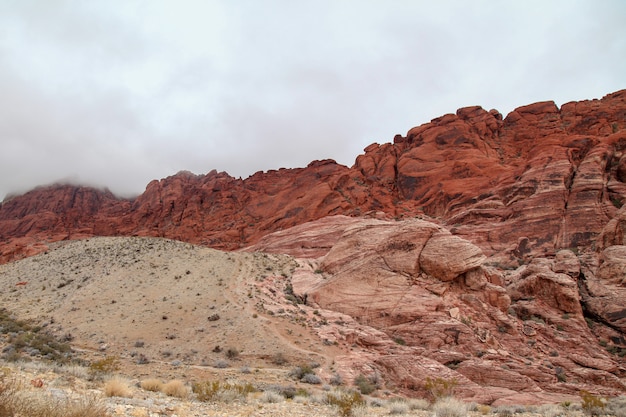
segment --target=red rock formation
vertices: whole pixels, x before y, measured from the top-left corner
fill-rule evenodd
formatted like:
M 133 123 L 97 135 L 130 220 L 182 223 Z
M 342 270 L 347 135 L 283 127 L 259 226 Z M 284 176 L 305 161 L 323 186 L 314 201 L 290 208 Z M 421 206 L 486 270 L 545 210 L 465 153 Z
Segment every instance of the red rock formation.
M 45 187 L 5 200 L 0 206 L 0 263 L 44 251 L 52 242 L 99 235 L 134 235 L 167 237 L 229 250 L 243 247 L 322 259 L 327 280 L 321 285 L 317 276 L 294 275 L 294 288 L 307 293 L 311 302 L 346 313 L 377 330 L 366 337 L 355 331 L 354 342 L 383 351 L 391 344 L 375 334 L 404 339 L 412 350 L 420 346 L 420 355 L 440 365 L 430 369 L 452 364 L 467 398 L 521 398 L 519 392 L 541 398 L 547 392 L 573 392 L 582 386 L 603 393 L 623 392 L 623 360 L 613 353 L 626 352 L 626 293 L 624 289 L 626 209 L 621 206 L 626 200 L 626 89 L 600 99 L 568 103 L 559 108 L 551 101 L 516 108 L 505 119 L 497 111 L 468 106 L 409 130 L 406 136 L 396 136 L 393 143 L 369 145 L 349 169 L 330 160 L 312 162 L 305 168 L 260 172 L 244 180 L 214 171 L 202 176 L 184 172 L 149 184 L 143 194 L 132 200 L 119 199 L 107 191 L 67 185 Z M 377 366 L 407 387 L 420 385 L 413 377 L 422 367 L 414 364 L 402 371 L 397 365 L 416 353 L 412 351 L 372 357 Z M 395 224 L 390 219 L 413 219 Z
M 144 193 L 132 201 L 118 199 L 109 192 L 74 186 L 56 186 L 40 188 L 4 202 L 0 207 L 0 261 L 15 259 L 23 251 L 30 253 L 54 241 L 92 235 L 136 235 L 163 236 L 230 250 L 253 243 L 266 234 L 334 214 L 358 216 L 371 211 L 381 211 L 396 217 L 410 217 L 423 212 L 452 227 L 453 232 L 474 241 L 489 255 L 509 249 L 511 259 L 571 247 L 588 247 L 615 214 L 626 193 L 626 156 L 626 89 L 597 100 L 567 103 L 559 110 L 551 101 L 517 108 L 504 119 L 497 111 L 486 111 L 479 107 L 467 107 L 410 130 L 406 137 L 396 136 L 393 144 L 370 145 L 350 169 L 331 160 L 313 162 L 306 168 L 260 172 L 242 181 L 214 171 L 202 176 L 183 172 L 148 185 Z
M 551 258 L 538 257 L 514 270 L 500 271 L 484 263 L 485 258 L 474 244 L 452 235 L 440 226 L 421 220 L 389 221 L 370 219 L 347 221 L 343 216 L 334 216 L 292 230 L 292 244 L 288 245 L 285 235 L 278 240 L 280 248 L 299 247 L 296 243 L 316 233 L 315 237 L 329 236 L 339 229 L 345 230 L 321 261 L 322 273 L 295 273 L 292 282 L 294 293 L 313 307 L 343 313 L 375 331 L 344 325 L 338 334 L 327 333 L 328 340 L 344 339 L 370 353 L 364 360 L 380 374 L 410 395 L 425 395 L 425 380 L 441 377 L 459 382 L 455 394 L 472 401 L 500 404 L 505 403 L 556 401 L 565 395 L 575 398 L 581 388 L 606 395 L 618 395 L 626 389 L 621 379 L 626 373 L 623 360 L 598 344 L 595 332 L 604 326 L 597 321 L 595 330 L 589 327 L 584 313 L 578 284 L 588 285 L 582 277 L 580 259 L 572 251 L 562 250 Z M 613 297 L 613 303 L 606 303 L 606 298 L 588 297 L 585 309 L 597 309 L 597 316 L 606 315 L 605 323 L 619 332 L 602 337 L 616 346 L 621 346 L 623 315 L 613 310 L 621 296 L 596 282 L 595 292 L 604 290 L 603 297 Z M 604 252 L 598 276 L 614 284 L 621 284 L 626 263 L 624 247 L 613 246 Z M 434 244 L 438 246 L 437 269 L 424 261 L 426 248 Z M 351 368 L 358 367 L 357 360 L 352 358 Z

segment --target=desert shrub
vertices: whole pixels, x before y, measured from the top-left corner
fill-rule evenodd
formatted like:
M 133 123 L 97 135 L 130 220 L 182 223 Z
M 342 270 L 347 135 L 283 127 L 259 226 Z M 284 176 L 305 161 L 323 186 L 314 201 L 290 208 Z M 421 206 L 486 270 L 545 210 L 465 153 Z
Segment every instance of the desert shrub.
M 337 407 L 339 414 L 344 417 L 354 416 L 354 413 L 357 408 L 365 406 L 365 402 L 362 396 L 359 392 L 353 391 L 347 392 L 341 391 L 339 392 L 328 393 L 326 399 L 327 403 L 332 406 Z
M 197 382 L 192 384 L 192 390 L 199 401 L 207 402 L 210 401 L 216 401 L 229 402 L 237 398 L 244 399 L 250 393 L 258 391 L 250 383 L 242 384 L 237 384 L 221 383 L 218 381 L 204 381 L 202 382 Z
M 386 404 L 384 400 L 379 398 L 371 398 L 368 404 L 369 406 L 378 408 L 382 407 Z
M 297 395 L 291 400 L 295 403 L 302 404 L 306 404 L 311 400 L 309 396 L 305 396 Z
M 427 377 L 424 386 L 425 390 L 429 393 L 433 400 L 436 401 L 444 397 L 449 397 L 453 395 L 457 382 L 455 378 L 450 380 L 438 377 L 434 379 Z
M 607 410 L 607 414 L 617 417 L 626 417 L 626 396 L 622 396 L 609 399 L 606 405 Z
M 545 404 L 538 407 L 537 412 L 539 414 L 543 417 L 558 417 L 563 415 L 565 411 L 564 408 L 556 404 Z
M 0 334 L 4 334 L 8 336 L 8 347 L 3 356 L 4 359 L 12 362 L 32 356 L 36 356 L 59 363 L 67 363 L 71 358 L 72 350 L 68 343 L 72 337 L 67 335 L 60 339 L 45 331 L 39 326 L 34 325 L 27 321 L 19 320 L 13 317 L 6 309 L 2 308 L 0 311 Z
M 105 374 L 112 373 L 119 370 L 119 359 L 115 356 L 108 356 L 106 358 L 92 362 L 89 366 L 91 373 L 96 374 Z
M 365 404 L 360 404 L 362 405 L 357 405 L 352 408 L 351 412 L 351 416 L 354 417 L 371 417 L 371 413 L 367 405 Z
M 224 369 L 229 367 L 230 365 L 228 361 L 222 360 L 218 360 L 214 363 L 214 367 L 220 369 Z
M 604 399 L 597 396 L 587 391 L 583 390 L 580 393 L 582 410 L 587 414 L 593 416 L 598 416 L 604 414 L 604 410 L 606 405 Z
M 263 402 L 264 403 L 278 403 L 284 401 L 285 398 L 279 393 L 275 391 L 264 391 L 260 397 L 259 396 L 259 401 Z
M 416 399 L 412 399 L 408 400 L 408 404 L 410 409 L 413 410 L 429 410 L 431 406 L 430 402 L 425 399 L 419 398 L 414 398 Z
M 0 417 L 12 417 L 16 416 L 25 417 L 110 417 L 105 406 L 96 397 L 90 396 L 86 396 L 79 399 L 71 400 L 65 397 L 60 397 L 42 394 L 36 396 L 32 395 L 26 396 L 21 394 L 23 387 L 14 380 L 7 380 L 4 376 L 0 375 Z
M 120 397 L 131 398 L 132 394 L 129 384 L 124 380 L 118 377 L 114 377 L 105 382 L 103 390 L 106 397 Z
M 168 396 L 184 399 L 189 396 L 189 390 L 187 386 L 180 380 L 172 380 L 167 383 L 163 385 L 161 391 Z
M 239 352 L 236 348 L 232 347 L 231 347 L 227 349 L 226 353 L 226 357 L 230 359 L 235 359 L 239 356 Z
M 283 365 L 288 363 L 288 361 L 283 354 L 279 352 L 274 355 L 272 359 L 272 363 L 279 366 Z
M 446 396 L 448 397 L 441 397 L 433 404 L 432 408 L 435 417 L 466 417 L 468 412 L 468 405 L 465 403 L 452 397 Z
M 336 373 L 329 379 L 329 384 L 332 385 L 337 386 L 342 385 L 343 381 L 341 375 L 340 375 Z
M 163 387 L 163 383 L 161 380 L 154 378 L 151 378 L 143 380 L 140 383 L 140 387 L 145 390 L 155 392 L 159 392 L 161 391 Z
M 63 373 L 69 375 L 82 379 L 89 379 L 89 368 L 85 366 L 74 364 L 69 365 L 64 365 L 54 369 L 59 373 Z
M 302 382 L 310 384 L 321 384 L 321 380 L 319 376 L 315 375 L 316 374 L 307 373 L 299 380 Z
M 295 379 L 300 380 L 306 375 L 309 374 L 315 374 L 315 372 L 311 366 L 307 364 L 303 364 L 294 368 L 290 371 L 289 376 Z
M 366 395 L 370 394 L 375 391 L 377 387 L 376 386 L 371 380 L 364 376 L 365 375 L 360 374 L 360 375 L 356 377 L 354 381 L 354 385 L 359 389 L 360 393 Z
M 389 402 L 388 407 L 389 405 L 389 413 L 392 415 L 401 415 L 405 414 L 409 411 L 409 407 L 406 401 L 402 400 L 397 400 Z
M 0 417 L 9 417 L 15 414 L 16 393 L 18 390 L 14 380 L 8 380 L 9 371 L 0 374 Z
M 497 415 L 500 417 L 511 417 L 517 414 L 521 414 L 527 411 L 525 407 L 520 405 L 502 405 L 496 407 L 492 409 L 492 413 Z

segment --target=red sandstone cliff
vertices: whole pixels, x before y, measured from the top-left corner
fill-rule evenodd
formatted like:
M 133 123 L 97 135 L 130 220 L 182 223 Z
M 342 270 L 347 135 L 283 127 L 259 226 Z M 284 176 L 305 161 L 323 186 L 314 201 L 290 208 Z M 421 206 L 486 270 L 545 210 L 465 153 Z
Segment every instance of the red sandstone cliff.
M 253 243 L 268 233 L 334 214 L 359 216 L 371 211 L 383 211 L 396 218 L 411 217 L 423 213 L 477 244 L 489 255 L 507 250 L 511 261 L 532 254 L 555 251 L 561 248 L 589 246 L 616 213 L 626 195 L 626 129 L 626 89 L 597 100 L 566 103 L 559 110 L 552 101 L 520 107 L 504 118 L 495 110 L 486 111 L 479 107 L 466 107 L 410 130 L 405 137 L 397 135 L 393 143 L 369 145 L 350 169 L 331 160 L 313 162 L 305 168 L 260 172 L 242 181 L 215 170 L 203 176 L 183 172 L 149 184 L 143 194 L 131 201 L 117 198 L 109 192 L 83 187 L 62 185 L 39 188 L 0 204 L 0 263 L 42 250 L 48 242 L 94 235 L 143 235 L 168 237 L 230 250 Z
M 369 365 L 408 390 L 419 390 L 423 374 L 458 379 L 460 395 L 482 401 L 552 401 L 561 394 L 575 395 L 582 388 L 610 396 L 626 391 L 623 354 L 626 350 L 626 242 L 626 89 L 597 100 L 568 103 L 559 108 L 551 101 L 520 107 L 504 118 L 497 112 L 469 106 L 412 129 L 392 143 L 369 145 L 350 169 L 330 160 L 313 162 L 305 168 L 260 172 L 242 181 L 214 171 L 202 176 L 184 172 L 147 185 L 146 191 L 134 200 L 119 199 L 107 191 L 67 185 L 43 187 L 7 200 L 0 205 L 0 264 L 42 251 L 52 242 L 101 235 L 134 235 L 166 237 L 230 250 L 242 248 L 289 254 L 303 258 L 318 258 L 323 276 L 313 272 L 292 278 L 294 293 L 311 305 L 350 315 L 369 332 L 354 331 L 353 342 L 372 354 Z M 358 367 L 358 358 L 345 357 L 345 367 Z M 407 345 L 399 348 L 393 340 L 400 338 Z

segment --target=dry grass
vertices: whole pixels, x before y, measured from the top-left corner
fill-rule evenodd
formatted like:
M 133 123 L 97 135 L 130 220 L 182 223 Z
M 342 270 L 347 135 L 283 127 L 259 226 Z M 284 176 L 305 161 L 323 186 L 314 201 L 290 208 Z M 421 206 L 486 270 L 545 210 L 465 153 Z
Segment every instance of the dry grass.
M 390 401 L 388 404 L 389 410 L 389 414 L 394 415 L 403 415 L 409 412 L 409 406 L 407 402 L 403 400 L 397 400 L 395 401 Z
M 66 365 L 55 368 L 55 372 L 73 376 L 81 379 L 85 380 L 89 379 L 90 375 L 90 369 L 84 366 L 76 365 Z
M 409 399 L 407 400 L 408 404 L 410 410 L 420 410 L 424 411 L 426 410 L 430 410 L 431 406 L 430 402 L 428 400 L 421 398 L 415 398 L 413 399 Z
M 224 383 L 217 381 L 204 381 L 202 382 L 194 383 L 192 387 L 193 391 L 196 395 L 199 401 L 205 402 L 214 401 L 230 403 L 236 400 L 245 401 L 248 394 L 257 391 L 251 384 L 234 384 Z
M 609 410 L 610 414 L 616 417 L 626 417 L 626 396 L 622 396 L 614 398 L 608 400 L 607 409 Z
M 126 380 L 116 377 L 114 377 L 105 382 L 103 392 L 108 397 L 123 397 L 128 398 L 132 397 L 132 392 L 128 383 Z
M 163 388 L 164 383 L 160 380 L 155 378 L 150 378 L 148 379 L 142 380 L 140 383 L 140 387 L 145 390 L 155 392 L 160 392 Z
M 185 385 L 183 381 L 179 380 L 173 380 L 163 385 L 161 391 L 165 394 L 169 396 L 178 398 L 183 399 L 187 398 L 189 396 L 190 392 L 189 388 Z
M 259 401 L 263 403 L 278 403 L 284 401 L 285 398 L 279 393 L 274 391 L 264 391 L 259 398 Z
M 435 417 L 463 417 L 467 416 L 468 412 L 468 405 L 464 402 L 456 399 L 452 397 L 442 397 L 435 402 L 432 407 Z
M 39 393 L 27 392 L 22 385 L 14 380 L 7 380 L 3 377 L 0 381 L 0 417 L 12 417 L 16 416 L 25 417 L 110 417 L 105 407 L 98 399 L 92 396 L 88 396 L 75 400 L 63 397 L 54 397 L 50 395 L 46 395 L 43 391 Z

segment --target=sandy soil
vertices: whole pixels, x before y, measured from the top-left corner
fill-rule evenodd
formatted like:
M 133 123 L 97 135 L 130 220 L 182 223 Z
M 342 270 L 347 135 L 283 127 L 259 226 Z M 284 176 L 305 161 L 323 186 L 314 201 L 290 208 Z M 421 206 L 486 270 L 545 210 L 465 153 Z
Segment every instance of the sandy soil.
M 281 373 L 289 366 L 300 363 L 316 363 L 331 368 L 334 355 L 340 352 L 337 347 L 324 345 L 307 322 L 315 317 L 311 308 L 302 305 L 294 306 L 284 299 L 284 288 L 295 268 L 312 268 L 312 265 L 300 265 L 294 258 L 258 253 L 227 253 L 170 240 L 153 238 L 108 238 L 104 237 L 61 243 L 46 253 L 17 262 L 0 266 L 0 304 L 21 318 L 33 319 L 46 326 L 59 336 L 72 335 L 72 344 L 90 359 L 113 355 L 122 359 L 127 372 L 134 375 L 173 375 L 181 371 L 198 374 L 216 372 L 216 365 L 234 367 L 259 367 Z M 277 354 L 286 359 L 284 366 L 275 365 Z M 136 360 L 142 354 L 150 363 L 138 365 Z M 236 359 L 228 350 L 238 352 Z

